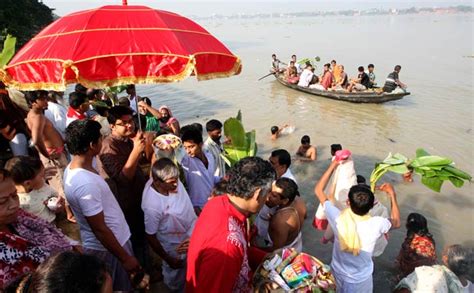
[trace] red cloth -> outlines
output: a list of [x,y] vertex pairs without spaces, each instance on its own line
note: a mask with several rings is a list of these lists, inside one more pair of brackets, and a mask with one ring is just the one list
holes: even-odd
[[321,84],[326,90],[331,87],[333,79],[333,76],[331,72],[329,71],[327,71],[322,78],[321,83]]
[[318,219],[315,215],[313,222],[313,227],[318,230],[326,230],[328,225],[328,220],[326,219]]
[[89,88],[99,88],[130,83],[159,83],[180,81],[193,74],[200,80],[229,76],[240,73],[241,67],[241,60],[235,56],[218,40],[202,27],[190,19],[171,12],[152,9],[146,6],[126,5],[110,5],[69,14],[57,20],[46,27],[25,46],[15,54],[5,71],[6,76],[5,80],[24,90],[43,89],[64,91],[66,87],[65,83],[80,83]]
[[72,118],[74,119],[81,120],[86,119],[86,115],[82,113],[80,113],[74,109],[73,109],[70,105],[68,109],[67,116],[68,118]]
[[186,292],[249,292],[251,288],[251,269],[249,263],[254,265],[261,260],[263,255],[260,250],[248,247],[246,216],[237,210],[230,202],[228,197],[224,195],[210,200],[204,207],[196,223],[190,242],[187,259]]

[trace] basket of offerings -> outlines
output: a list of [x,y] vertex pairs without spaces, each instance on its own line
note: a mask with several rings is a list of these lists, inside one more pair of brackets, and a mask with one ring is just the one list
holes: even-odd
[[278,250],[266,257],[264,261],[260,264],[255,273],[253,279],[253,285],[255,292],[271,292],[277,291],[294,292],[336,292],[336,283],[334,277],[330,271],[330,267],[314,257],[305,253],[299,253],[292,248],[286,249]]

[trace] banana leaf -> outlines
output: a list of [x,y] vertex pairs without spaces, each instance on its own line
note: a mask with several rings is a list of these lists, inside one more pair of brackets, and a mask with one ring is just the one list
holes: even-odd
[[443,168],[443,170],[449,172],[454,175],[462,179],[470,181],[472,180],[472,176],[469,174],[463,171],[452,166],[447,166]]
[[452,160],[443,157],[437,156],[422,156],[424,157],[419,157],[413,160],[410,164],[411,167],[417,167],[428,166],[426,167],[433,166],[437,166],[448,165],[452,163]]
[[5,40],[4,39],[3,49],[1,53],[0,54],[0,68],[3,68],[13,57],[15,53],[15,50],[16,38],[8,34]]
[[430,177],[422,176],[421,181],[423,184],[432,190],[437,192],[439,193],[441,189],[441,187],[444,181],[436,177]]
[[247,141],[249,142],[248,149],[248,156],[255,156],[257,152],[256,133],[255,129],[251,131],[246,133]]
[[431,155],[423,149],[420,148],[416,150],[416,158],[410,162],[408,158],[398,153],[393,155],[391,153],[380,163],[376,164],[370,178],[371,189],[374,190],[376,182],[388,171],[400,174],[404,174],[408,172],[413,171],[421,176],[421,182],[429,188],[437,192],[440,192],[443,182],[449,180],[454,186],[458,188],[463,186],[464,180],[471,181],[472,177],[471,175],[454,167],[452,160],[439,156],[435,156]]
[[455,187],[459,188],[463,186],[464,182],[463,180],[458,178],[459,177],[452,176],[448,178],[450,179],[449,180]]
[[246,146],[246,137],[244,128],[241,122],[236,118],[228,118],[224,123],[224,135],[231,138],[232,146],[239,148],[245,148]]
[[239,110],[237,115],[236,118],[238,120],[241,122],[242,122],[242,117],[241,110]]
[[389,171],[400,174],[404,174],[410,171],[405,164],[400,164],[398,165],[389,166],[388,168],[388,172]]
[[425,156],[430,156],[430,154],[425,150],[421,148],[420,148],[416,150],[416,158],[422,157]]
[[246,157],[255,156],[257,151],[256,136],[256,131],[245,132],[244,128],[241,121],[242,117],[240,110],[235,118],[231,117],[224,122],[224,135],[230,138],[231,142],[230,144],[224,144],[224,147],[226,162],[229,166],[232,166],[240,160]]

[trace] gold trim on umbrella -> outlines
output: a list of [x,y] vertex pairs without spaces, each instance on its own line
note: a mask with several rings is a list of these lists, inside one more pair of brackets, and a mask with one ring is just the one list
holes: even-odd
[[209,79],[219,78],[223,78],[228,77],[239,74],[242,70],[242,66],[241,62],[239,58],[237,58],[236,62],[235,62],[233,67],[231,70],[223,72],[216,72],[205,74],[196,74],[196,71],[195,73],[198,80],[198,81],[211,80]]
[[[134,53],[116,54],[102,55],[91,57],[76,61],[68,60],[42,58],[40,59],[23,61],[0,69],[0,80],[2,80],[10,87],[20,90],[30,91],[31,90],[43,90],[66,91],[67,84],[76,83],[80,83],[89,88],[100,88],[132,84],[146,84],[167,83],[180,81],[188,77],[194,72],[198,81],[228,77],[240,73],[242,68],[241,61],[237,56],[229,54],[216,52],[199,52],[194,55],[188,56],[175,54],[159,53]],[[188,62],[183,70],[178,74],[171,76],[135,76],[121,77],[108,80],[95,81],[82,78],[76,64],[96,59],[119,56],[142,56],[145,55],[158,55],[179,57],[188,59]],[[47,61],[62,62],[63,71],[60,82],[56,83],[47,82],[29,83],[21,83],[12,79],[5,69],[19,65],[39,61]],[[227,71],[204,74],[199,74],[196,70],[196,66],[195,55],[212,54],[237,58],[231,70]],[[66,74],[68,67],[74,72],[76,78],[66,80]]]
[[[141,56],[145,55],[162,56],[170,56],[184,58],[188,59],[191,57],[184,55],[166,53],[146,52],[140,52],[138,53],[123,53],[109,54],[92,56],[82,59],[74,61],[72,62],[75,64],[92,60],[102,58],[122,56]],[[55,58],[41,58],[39,59],[32,59],[23,61],[5,66],[5,69],[12,68],[12,67],[28,63],[47,61],[61,62],[65,62],[67,60]],[[233,57],[237,59],[239,58],[235,55],[217,52],[196,52],[193,56],[205,54],[212,54]]]
[[211,34],[207,32],[203,32],[187,30],[171,28],[155,28],[151,27],[153,28],[100,28],[92,29],[78,30],[59,33],[39,36],[32,38],[32,40],[36,40],[48,38],[53,37],[58,37],[75,34],[82,33],[96,32],[109,31],[162,31],[181,32],[198,34],[212,36]]
[[157,12],[173,16],[176,16],[181,17],[180,15],[172,12],[162,10],[158,10],[150,8],[146,9],[125,9],[121,8],[124,6],[118,6],[117,9],[109,9],[111,8],[104,9],[100,9],[103,7],[76,12],[60,17],[62,18],[79,15],[84,14],[98,10],[103,11],[124,11],[143,12],[152,12],[156,13]]

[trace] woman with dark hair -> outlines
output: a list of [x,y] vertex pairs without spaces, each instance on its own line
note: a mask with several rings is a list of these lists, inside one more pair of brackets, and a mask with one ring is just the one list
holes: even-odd
[[51,257],[39,266],[35,272],[27,275],[16,285],[10,286],[16,288],[8,288],[6,292],[12,292],[27,293],[31,292],[46,293],[82,292],[93,293],[107,293],[112,292],[112,280],[107,270],[105,263],[94,256],[75,252],[62,252]]
[[422,215],[417,213],[412,213],[408,216],[406,224],[407,234],[397,259],[401,273],[401,278],[402,278],[412,273],[415,268],[423,265],[428,266],[432,265],[436,263],[436,259],[435,242],[430,232],[429,232],[426,218]]
[[0,278],[0,292],[6,286],[20,277],[27,273],[35,270],[35,268],[51,255],[60,252],[72,249],[72,245],[60,231],[53,225],[22,210],[19,206],[19,200],[14,183],[8,171],[0,169]]

